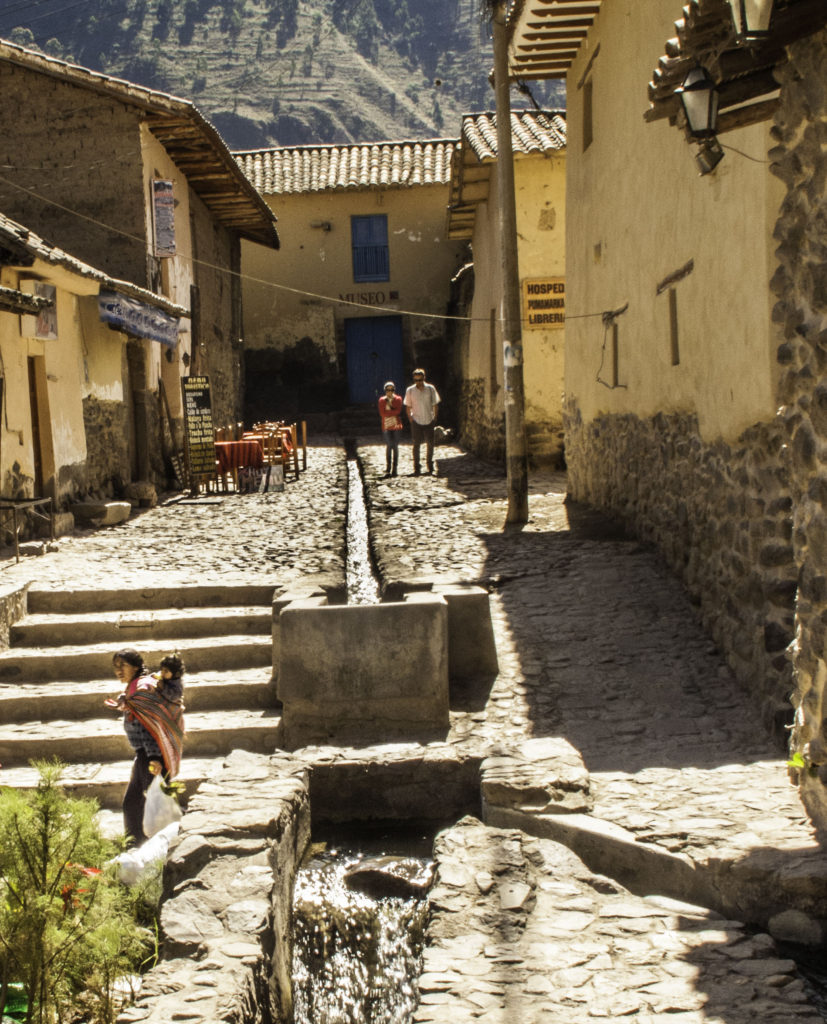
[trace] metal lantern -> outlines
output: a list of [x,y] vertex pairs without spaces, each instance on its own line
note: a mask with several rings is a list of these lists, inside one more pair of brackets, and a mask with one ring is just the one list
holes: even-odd
[[703,140],[696,156],[696,161],[701,175],[706,175],[712,172],[717,166],[723,158],[724,152],[722,147],[716,137],[712,136]]
[[698,66],[690,71],[679,89],[675,90],[680,97],[686,117],[688,129],[691,135],[698,138],[704,138],[714,135],[717,121],[718,103],[718,93],[714,82],[703,67]]
[[768,35],[775,0],[730,0],[736,33],[739,39],[749,40],[762,38]]

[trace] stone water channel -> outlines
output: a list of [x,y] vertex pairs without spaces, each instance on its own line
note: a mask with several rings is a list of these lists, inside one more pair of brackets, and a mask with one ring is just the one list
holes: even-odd
[[370,549],[369,524],[365,498],[365,491],[361,465],[354,449],[350,447],[348,451],[347,468],[348,490],[347,515],[346,571],[347,603],[354,605],[377,604],[380,600],[380,585],[376,575]]
[[[416,980],[421,970],[423,937],[426,911],[425,893],[432,879],[431,836],[409,839],[404,828],[372,836],[363,829],[344,834],[341,828],[331,839],[311,844],[295,881],[292,972],[294,1024],[408,1024],[418,1003]],[[381,601],[381,589],[370,550],[370,536],[362,466],[353,447],[347,450],[348,500],[347,504],[346,587],[348,605],[375,605]]]

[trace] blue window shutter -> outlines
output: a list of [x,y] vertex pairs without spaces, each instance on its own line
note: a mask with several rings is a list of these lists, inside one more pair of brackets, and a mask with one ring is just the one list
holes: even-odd
[[353,265],[354,281],[358,282],[379,281],[388,281],[390,277],[389,266],[387,215],[351,216]]

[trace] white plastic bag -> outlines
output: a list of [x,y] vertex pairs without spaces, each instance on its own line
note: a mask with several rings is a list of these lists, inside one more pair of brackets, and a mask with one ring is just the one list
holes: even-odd
[[171,823],[180,821],[182,814],[180,806],[174,796],[165,794],[161,787],[162,780],[160,775],[156,775],[147,791],[143,817],[143,829],[146,836],[150,838]]
[[146,876],[159,871],[166,859],[171,841],[177,834],[180,828],[180,823],[176,821],[168,825],[140,846],[129,849],[118,855],[114,860],[118,864],[120,879],[127,886],[134,885]]

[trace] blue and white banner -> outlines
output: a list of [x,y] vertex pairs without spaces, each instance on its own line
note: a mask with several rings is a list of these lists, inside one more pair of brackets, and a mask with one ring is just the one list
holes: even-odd
[[98,307],[101,320],[121,329],[127,333],[158,342],[173,349],[177,346],[178,340],[179,319],[168,314],[157,308],[116,292],[102,290],[98,297]]

